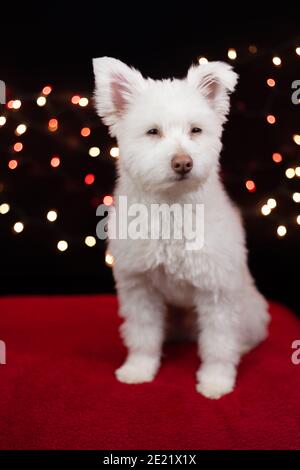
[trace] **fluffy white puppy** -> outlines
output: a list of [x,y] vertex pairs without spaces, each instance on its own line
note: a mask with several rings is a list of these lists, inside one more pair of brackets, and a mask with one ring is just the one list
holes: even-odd
[[255,285],[248,268],[244,231],[239,214],[225,192],[219,176],[219,157],[222,145],[221,140],[223,125],[229,110],[229,95],[235,88],[238,76],[227,63],[211,62],[190,68],[184,80],[173,79],[157,81],[146,79],[136,70],[113,58],[104,57],[93,60],[96,86],[95,99],[97,112],[109,128],[111,135],[117,138],[121,156],[118,162],[118,179],[115,195],[116,206],[120,196],[127,196],[128,205],[143,203],[147,208],[154,204],[204,204],[204,245],[199,250],[187,250],[185,238],[179,239],[115,239],[109,241],[109,248],[115,260],[114,271],[120,306],[120,314],[124,319],[120,332],[128,349],[127,359],[115,373],[119,381],[127,383],[149,382],[154,378],[159,368],[166,331],[167,305],[195,310],[197,318],[195,326],[201,362],[197,375],[197,391],[210,398],[218,398],[232,391],[235,384],[237,367],[242,355],[266,338],[268,321],[267,304]]

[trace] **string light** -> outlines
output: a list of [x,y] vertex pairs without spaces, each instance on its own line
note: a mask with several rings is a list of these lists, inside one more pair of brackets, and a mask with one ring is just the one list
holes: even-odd
[[84,98],[80,98],[79,101],[79,106],[84,107],[86,107],[87,106],[89,102],[87,98],[83,97]]
[[54,210],[50,210],[49,212],[48,210],[47,216],[46,216],[48,220],[48,221],[53,222],[57,219],[57,212]]
[[275,80],[271,78],[268,78],[267,81],[267,85],[270,87],[274,87],[276,84]]
[[112,147],[110,150],[110,155],[114,158],[118,158],[119,156],[119,148],[117,147]]
[[43,95],[44,95],[48,96],[51,92],[52,91],[52,87],[48,85],[49,86],[45,86],[42,91]]
[[22,232],[24,228],[24,224],[21,222],[16,222],[13,227],[13,229],[16,233],[20,233]]
[[0,214],[2,214],[3,215],[8,213],[10,209],[10,208],[9,204],[5,203],[2,203],[0,206]]
[[249,192],[255,192],[256,188],[256,186],[253,180],[247,180],[245,184],[246,187]]
[[300,167],[296,167],[295,172],[296,176],[300,177]]
[[78,95],[74,95],[71,99],[72,104],[76,105],[79,104],[80,98],[80,96]]
[[294,142],[298,145],[300,145],[300,135],[298,134],[294,134],[293,137]]
[[234,60],[237,58],[237,53],[235,49],[234,48],[230,48],[229,47],[228,52],[227,54],[229,59]]
[[91,185],[93,184],[95,180],[95,176],[93,174],[89,174],[85,176],[85,180],[84,180],[86,185]]
[[263,205],[261,209],[261,213],[266,216],[270,214],[271,212],[271,208],[266,204],[264,205]]
[[288,179],[292,179],[295,175],[295,170],[292,168],[288,168],[285,173],[285,174]]
[[12,100],[8,101],[7,105],[6,105],[8,109],[12,109],[13,108],[13,104],[14,102],[15,101]]
[[272,60],[273,64],[276,66],[280,66],[282,62],[280,57],[276,56],[274,56]]
[[248,49],[251,54],[256,54],[257,52],[257,47],[254,45],[250,45]]
[[284,237],[286,235],[287,231],[286,227],[283,225],[281,225],[277,227],[277,233],[279,237]]
[[279,163],[282,162],[282,155],[279,153],[275,152],[274,154],[273,152],[272,158],[275,163]]
[[270,209],[274,209],[277,205],[277,203],[275,199],[273,198],[269,198],[267,202],[267,204]]
[[12,103],[12,108],[15,110],[21,109],[20,108],[22,104],[20,100],[13,100]]
[[53,118],[51,119],[50,119],[48,123],[48,127],[49,131],[54,132],[58,129],[58,123],[57,119]]
[[107,206],[111,206],[113,203],[113,197],[109,195],[105,195],[107,196],[104,196],[103,201],[103,203]]
[[91,157],[95,157],[99,156],[100,152],[100,149],[97,147],[91,147],[89,150],[89,154]]
[[85,127],[81,129],[81,135],[84,137],[88,137],[91,133],[91,132],[90,128],[86,127]]
[[107,251],[105,255],[105,261],[106,265],[111,267],[112,265],[113,267],[114,262],[114,258],[112,254],[111,254]]
[[299,224],[300,226],[300,215],[298,215],[296,219],[298,225]]
[[66,251],[68,247],[68,245],[67,241],[63,240],[60,240],[57,244],[57,249],[62,252]]
[[15,133],[18,137],[19,136],[25,133],[27,129],[27,126],[25,124],[22,124],[18,125],[15,131]]
[[0,116],[0,127],[4,126],[6,122],[6,117],[4,116]]
[[296,47],[296,51],[295,49],[296,54],[300,56],[300,47]]
[[60,158],[58,156],[54,156],[51,158],[50,165],[54,168],[55,168],[59,166],[60,164]]
[[45,106],[45,105],[47,101],[45,97],[46,96],[39,96],[36,101],[37,105],[41,107]]
[[18,142],[14,144],[13,149],[15,152],[19,152],[22,151],[23,147],[23,144],[20,142]]
[[198,61],[200,65],[203,65],[208,63],[208,62],[207,58],[202,56],[202,57],[199,58]]
[[9,169],[13,170],[17,168],[18,164],[17,160],[13,159],[9,161],[8,164]]
[[275,116],[273,115],[268,115],[266,118],[268,123],[272,125],[273,124],[275,124],[276,120]]
[[300,201],[300,193],[298,192],[296,192],[293,194],[293,198],[294,202],[299,203]]
[[91,236],[87,236],[85,239],[85,243],[88,247],[92,247],[96,245],[96,241],[95,237]]

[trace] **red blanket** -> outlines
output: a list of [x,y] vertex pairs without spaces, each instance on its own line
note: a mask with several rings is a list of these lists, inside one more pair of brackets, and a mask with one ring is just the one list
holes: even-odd
[[170,345],[166,347],[162,368],[152,384],[128,385],[117,383],[113,372],[122,362],[125,352],[118,335],[117,300],[112,296],[79,296],[75,297],[25,297],[0,299],[0,339],[6,343],[6,365],[0,365],[0,449],[293,449],[300,448],[300,365],[294,365],[291,360],[293,340],[300,339],[300,321],[280,305],[271,305],[272,320],[269,339],[244,358],[240,367],[235,392],[217,401],[209,401],[195,391],[195,375],[198,365],[195,344]]

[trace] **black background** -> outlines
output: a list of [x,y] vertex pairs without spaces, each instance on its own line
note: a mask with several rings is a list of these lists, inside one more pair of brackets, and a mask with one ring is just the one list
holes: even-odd
[[[300,79],[300,62],[292,53],[300,35],[299,11],[294,8],[288,11],[270,4],[256,6],[253,2],[238,6],[200,5],[196,3],[134,2],[106,4],[102,2],[69,3],[65,2],[37,2],[5,7],[1,21],[0,46],[0,77],[15,94],[16,89],[21,97],[34,95],[46,84],[50,83],[58,94],[69,96],[77,92],[91,97],[93,91],[92,58],[106,55],[116,57],[141,70],[144,75],[159,79],[170,76],[182,77],[201,53],[212,60],[228,60],[226,55],[228,47],[235,47],[239,54],[235,66],[241,77],[237,91],[233,98],[233,107],[229,123],[226,127],[222,157],[224,182],[233,199],[242,209],[248,236],[250,265],[259,286],[265,295],[283,302],[299,311],[300,302],[298,296],[299,274],[299,232],[295,226],[285,238],[279,240],[276,234],[277,221],[259,216],[259,208],[264,198],[277,195],[278,186],[287,184],[270,158],[272,152],[284,147],[288,135],[293,134],[295,119],[300,125],[299,109],[290,104],[290,85],[293,80]],[[6,193],[0,195],[0,202],[8,195],[11,201],[15,200],[30,222],[22,235],[13,235],[11,229],[12,219],[0,217],[1,255],[0,287],[3,294],[108,292],[113,290],[112,272],[104,263],[104,245],[100,242],[96,249],[89,249],[76,241],[82,236],[94,232],[96,223],[95,210],[89,203],[92,197],[111,193],[115,177],[114,162],[110,159],[93,162],[93,171],[97,176],[95,189],[78,186],[76,178],[84,169],[86,174],[92,164],[79,148],[72,148],[79,159],[72,159],[72,151],[66,152],[66,164],[62,173],[55,179],[38,165],[37,158],[43,158],[43,148],[53,145],[52,151],[64,151],[63,143],[59,141],[54,144],[44,134],[35,133],[28,142],[30,158],[13,178],[1,161],[0,181],[4,182]],[[65,217],[58,234],[74,241],[66,253],[58,253],[54,246],[58,235],[36,222],[39,214],[48,205],[63,206]],[[286,64],[280,71],[281,92],[270,97],[264,83],[266,78],[279,74],[272,65],[271,58],[274,53],[280,54]],[[98,141],[106,154],[113,143],[91,107],[85,114],[90,121],[97,124]],[[76,110],[70,108],[61,118],[68,133],[76,127],[80,118]],[[268,111],[283,115],[282,123],[274,130],[264,122],[263,116]],[[295,210],[282,198],[280,223],[293,216]],[[250,175],[257,183],[257,192],[252,196],[245,190],[244,182]],[[10,138],[1,129],[0,136],[2,155],[10,142]],[[42,116],[28,106],[25,116],[35,122]],[[252,58],[248,51],[249,44],[256,44],[259,54]],[[299,155],[287,148],[287,154],[292,162],[299,161]]]

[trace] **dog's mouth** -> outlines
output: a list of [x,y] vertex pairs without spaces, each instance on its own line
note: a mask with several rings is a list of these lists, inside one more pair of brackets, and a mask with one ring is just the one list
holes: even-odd
[[181,181],[186,180],[190,178],[190,175],[188,174],[182,174],[176,177],[176,181]]

